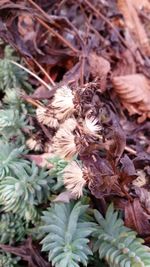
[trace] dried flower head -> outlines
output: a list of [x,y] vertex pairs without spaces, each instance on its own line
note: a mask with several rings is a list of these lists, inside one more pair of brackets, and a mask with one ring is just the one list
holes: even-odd
[[74,197],[79,198],[83,195],[83,187],[85,186],[86,182],[83,176],[83,172],[80,166],[76,161],[72,161],[71,163],[66,166],[63,172],[63,174],[64,182],[65,186],[70,193],[71,191],[71,193]]
[[[72,158],[77,152],[77,150],[75,142],[75,137],[73,133],[73,129],[74,130],[76,125],[75,124],[71,126],[70,123],[67,122],[68,120],[59,128],[59,129],[53,139],[53,145],[55,154],[59,156],[68,160]],[[70,120],[68,121],[70,122]]]
[[52,128],[56,128],[54,129],[58,128],[59,124],[57,118],[56,118],[53,110],[45,107],[38,107],[36,110],[36,112],[37,118],[40,123],[42,123],[47,126]]
[[77,120],[76,122],[75,118],[68,118],[70,119],[66,119],[60,126],[61,127],[66,128],[71,131],[73,132],[75,129],[77,125]]
[[30,137],[26,142],[27,147],[31,150],[38,151],[42,151],[43,147],[42,146],[42,142],[41,144],[40,140],[36,140],[35,138]]
[[54,98],[52,102],[52,106],[55,110],[56,116],[58,120],[62,120],[66,118],[67,118],[73,114],[74,110],[73,98],[74,98],[72,91],[68,86],[63,86],[57,90],[55,94]]
[[98,119],[92,116],[90,117],[86,117],[84,121],[83,125],[85,132],[87,132],[89,134],[93,135],[97,135],[98,133],[102,128],[98,123]]

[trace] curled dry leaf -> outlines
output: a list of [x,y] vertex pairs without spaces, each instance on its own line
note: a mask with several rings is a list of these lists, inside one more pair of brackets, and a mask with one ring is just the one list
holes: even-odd
[[150,192],[144,188],[140,188],[136,186],[135,188],[134,186],[134,190],[137,196],[138,196],[141,203],[144,207],[148,213],[149,215],[150,213]]
[[51,264],[48,262],[44,260],[39,252],[39,248],[36,247],[33,243],[31,238],[29,237],[28,239],[24,241],[24,243],[19,246],[12,246],[8,245],[0,244],[0,248],[6,252],[11,253],[18,256],[22,258],[24,262],[25,261],[28,262],[28,266],[31,267],[51,267]]
[[25,158],[30,159],[28,160],[34,161],[37,166],[41,167],[45,167],[51,169],[53,165],[49,163],[48,162],[48,158],[52,157],[54,155],[49,153],[48,153],[44,153],[39,155],[34,155],[30,154],[25,156]]
[[26,12],[22,12],[22,13],[18,18],[18,31],[20,34],[24,39],[24,41],[27,41],[31,39],[32,41],[35,38],[36,34],[34,30],[34,25],[33,16],[30,14]]
[[134,199],[134,201],[129,203],[126,203],[124,207],[125,211],[125,225],[130,228],[137,231],[140,235],[149,235],[150,233],[150,225],[149,221],[150,219],[150,215],[148,215],[142,207],[140,202],[138,199]]
[[138,114],[142,116],[139,118],[139,122],[141,122],[146,119],[146,117],[150,118],[150,101],[149,103],[150,95],[150,82],[144,75],[140,74],[134,74],[130,75],[114,77],[112,80],[116,93],[118,94],[121,99],[124,106],[129,111],[130,115],[134,114]]
[[58,202],[69,203],[70,201],[71,200],[76,198],[70,193],[72,192],[69,191],[65,191],[61,193],[52,201],[54,202]]
[[89,54],[89,61],[91,72],[93,77],[98,77],[100,81],[100,89],[102,92],[105,91],[106,87],[106,82],[107,76],[110,70],[110,65],[109,61],[93,52]]
[[[146,32],[142,23],[141,22],[139,17],[138,14],[137,7],[139,10],[139,7],[141,8],[146,5],[146,1],[145,0],[145,4],[141,4],[139,5],[139,1],[131,0],[119,0],[117,1],[118,5],[118,8],[123,15],[125,20],[125,22],[131,34],[133,35],[136,42],[142,50],[146,55],[150,55],[150,47],[149,40],[147,36]],[[142,0],[141,2],[143,2]]]

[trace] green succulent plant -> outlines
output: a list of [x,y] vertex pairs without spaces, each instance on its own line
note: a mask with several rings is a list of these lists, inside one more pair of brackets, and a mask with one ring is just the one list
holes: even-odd
[[42,241],[43,246],[42,247],[42,251],[48,251],[49,255],[49,261],[52,261],[52,264],[57,267],[79,267],[81,263],[86,267],[88,260],[88,256],[93,254],[89,246],[88,247],[89,239],[88,237],[94,230],[95,223],[84,220],[84,215],[89,205],[83,205],[79,202],[75,204],[62,204],[64,203],[54,204],[53,206],[43,213],[44,214],[43,219],[44,224],[41,230],[47,235]]
[[50,169],[49,173],[50,177],[52,177],[54,180],[55,181],[52,189],[54,190],[52,191],[56,191],[63,187],[64,183],[63,182],[63,169],[67,166],[68,162],[66,160],[62,159],[57,156],[53,156],[55,157],[48,159],[48,162],[52,164],[54,166]]
[[9,143],[0,142],[0,180],[4,178],[6,176],[13,176],[18,174],[19,173],[24,173],[26,168],[29,164],[30,162],[21,157],[21,155],[25,154],[24,147],[25,146],[17,147],[13,144]]
[[22,240],[24,237],[27,231],[28,224],[23,219],[22,220],[18,214],[8,213],[2,213],[0,217],[0,243],[6,244],[4,243],[6,243],[10,244],[15,243]]
[[94,232],[94,235],[97,240],[95,244],[95,250],[98,250],[100,259],[105,259],[107,263],[108,263],[110,267],[146,267],[150,266],[150,249],[142,244],[144,241],[143,239],[136,237],[137,233],[128,228],[124,226],[123,220],[118,218],[118,212],[115,212],[113,205],[110,205],[107,211],[105,218],[96,210],[95,213],[95,217],[98,223],[97,231]]
[[19,111],[20,110],[18,110],[11,108],[9,109],[1,109],[0,112],[0,134],[3,138],[4,140],[11,141],[9,140],[16,138],[14,137],[19,138],[22,140],[24,140],[24,136],[22,130],[26,128],[27,126],[27,124],[26,115],[22,113],[21,115]]
[[6,253],[1,250],[0,253],[0,267],[19,267],[18,263],[20,259],[20,257],[11,257],[13,256],[9,253]]
[[27,82],[28,77],[26,73],[22,69],[18,69],[18,67],[11,64],[10,60],[18,61],[19,58],[14,55],[14,50],[8,45],[5,46],[4,54],[4,58],[2,59],[0,59],[0,90],[2,90],[4,91],[11,88],[25,87],[29,87],[29,85]]
[[48,175],[48,172],[43,169],[39,169],[33,162],[31,166],[30,165],[26,166],[26,171],[23,172],[25,173],[19,173],[21,172],[16,173],[16,176],[6,176],[0,183],[0,204],[1,204],[3,208],[1,209],[7,212],[19,213],[24,218],[29,219],[36,217],[36,206],[41,203],[47,201],[48,197],[50,193],[51,185],[51,179]]

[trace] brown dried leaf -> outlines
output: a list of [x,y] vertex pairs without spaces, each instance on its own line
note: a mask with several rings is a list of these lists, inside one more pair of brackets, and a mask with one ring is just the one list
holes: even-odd
[[54,94],[56,90],[55,89],[51,89],[51,91],[50,91],[42,85],[40,86],[36,89],[32,95],[29,96],[33,99],[37,99],[40,100],[52,98],[52,97]]
[[126,50],[121,53],[120,56],[119,62],[117,64],[113,72],[113,77],[118,76],[122,76],[136,73],[136,63],[132,54],[127,48]]
[[89,58],[90,70],[93,77],[98,77],[100,80],[100,90],[103,92],[106,88],[106,82],[107,76],[110,71],[110,65],[109,61],[102,57],[97,55],[97,54],[93,52],[89,54]]
[[146,214],[146,213],[142,207],[138,199],[134,199],[134,201],[133,202],[125,203],[124,207],[125,211],[125,225],[130,228],[137,231],[140,235],[149,235],[150,233],[150,225],[149,221],[150,219],[150,215]]
[[126,135],[124,131],[119,122],[118,118],[115,113],[113,113],[110,109],[110,114],[112,122],[112,127],[111,125],[112,131],[112,140],[113,142],[111,147],[110,148],[110,152],[115,158],[116,163],[118,162],[122,155],[124,151],[126,144]]
[[144,188],[141,188],[136,186],[135,188],[134,186],[134,190],[137,196],[138,196],[141,203],[147,211],[149,215],[150,213],[150,192]]
[[131,0],[118,0],[117,3],[118,3],[118,7],[120,11],[124,16],[126,25],[131,33],[132,34],[144,53],[147,55],[150,55],[150,47],[149,40],[148,38],[145,30],[143,24],[142,24],[138,15],[137,8],[139,9],[139,6],[143,7],[144,5],[145,7],[144,3],[139,5],[139,1]]
[[69,200],[75,199],[71,193],[70,191],[66,191],[61,193],[52,201],[55,202],[59,202],[68,203],[71,201]]
[[134,74],[130,75],[114,77],[112,80],[114,87],[114,88],[116,92],[119,96],[120,97],[125,108],[127,108],[130,114],[130,115],[135,114],[140,114],[141,116],[141,121],[147,118],[148,116],[150,119],[150,101],[149,103],[150,95],[150,82],[144,75],[140,74]]
[[25,156],[25,158],[30,159],[28,160],[34,161],[37,166],[41,167],[45,167],[50,169],[50,167],[51,169],[53,165],[49,163],[48,164],[47,158],[48,160],[51,156],[52,158],[52,154],[48,153],[43,153],[45,154],[35,155],[30,154]]
[[28,267],[51,267],[51,264],[45,261],[41,256],[37,247],[33,245],[32,240],[31,238],[28,238],[21,246],[15,247],[8,245],[0,244],[0,248],[7,252],[11,253],[18,256],[22,258],[23,260],[28,262]]
[[110,195],[115,193],[117,195],[125,195],[123,194],[118,182],[118,174],[115,173],[109,161],[98,156],[94,158],[93,157],[83,158],[83,162],[85,167],[85,177],[88,182],[88,186],[92,194],[97,198],[102,198],[103,196]]
[[25,12],[21,12],[23,13],[18,17],[18,32],[20,33],[24,40],[25,41],[29,40],[32,33],[32,38],[34,38],[36,34],[34,30],[34,26],[33,15],[29,13]]

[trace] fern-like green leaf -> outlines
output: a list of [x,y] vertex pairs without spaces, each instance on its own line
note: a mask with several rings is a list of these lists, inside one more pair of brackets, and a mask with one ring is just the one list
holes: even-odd
[[99,225],[98,224],[97,230],[94,234],[95,237],[99,239],[97,241],[95,244],[95,250],[98,250],[100,259],[105,259],[110,267],[146,267],[150,266],[150,249],[142,244],[144,241],[141,239],[136,237],[136,233],[130,229],[124,226],[123,220],[118,219],[118,212],[114,211],[113,205],[110,205],[107,211],[105,218],[97,211],[95,211],[95,217]]
[[61,204],[55,204],[45,212],[43,217],[44,225],[45,226],[41,227],[42,231],[48,235],[44,238],[41,243],[43,244],[42,251],[49,251],[49,261],[53,261],[51,263],[57,267],[79,267],[81,262],[86,267],[88,260],[88,255],[91,255],[92,253],[88,245],[89,241],[88,237],[94,230],[95,223],[83,221],[83,217],[88,207],[87,205],[82,205],[79,201],[76,205],[68,204],[59,203]]

